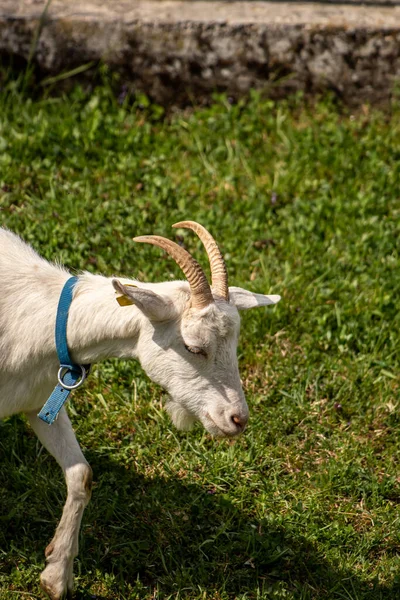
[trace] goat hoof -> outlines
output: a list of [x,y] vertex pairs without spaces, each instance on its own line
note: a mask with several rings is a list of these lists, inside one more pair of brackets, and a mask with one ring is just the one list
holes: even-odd
[[42,573],[40,579],[40,585],[43,591],[46,593],[50,600],[71,600],[73,596],[73,590],[64,583],[63,579],[59,577],[59,569],[55,570],[53,565],[49,565]]

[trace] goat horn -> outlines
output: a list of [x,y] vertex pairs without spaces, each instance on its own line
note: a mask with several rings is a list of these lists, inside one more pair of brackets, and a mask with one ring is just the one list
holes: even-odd
[[175,261],[182,270],[186,277],[189,283],[191,292],[191,307],[199,309],[206,307],[214,302],[210,286],[204,273],[201,267],[195,259],[183,248],[174,242],[163,237],[154,235],[134,237],[133,241],[137,242],[148,243],[159,247],[166,251]]
[[209,259],[212,279],[212,287],[217,295],[228,301],[229,297],[228,284],[228,276],[225,262],[217,244],[211,235],[203,226],[196,222],[192,221],[183,221],[173,225],[174,228],[185,228],[193,230],[198,235],[206,250]]

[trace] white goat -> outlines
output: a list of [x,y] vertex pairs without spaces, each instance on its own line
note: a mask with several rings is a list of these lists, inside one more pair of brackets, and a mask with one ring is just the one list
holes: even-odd
[[[152,380],[161,385],[169,394],[167,409],[175,425],[180,428],[188,428],[198,419],[212,435],[231,436],[243,431],[248,419],[248,409],[241,386],[236,355],[240,322],[238,310],[277,303],[281,297],[255,294],[239,288],[228,287],[225,263],[213,238],[200,224],[188,221],[176,225],[194,230],[205,245],[210,261],[212,280],[211,289],[201,268],[188,252],[173,242],[157,236],[146,236],[134,239],[159,246],[171,255],[184,272],[188,281],[173,281],[154,284],[122,279],[118,280],[85,273],[80,276],[74,289],[67,330],[68,344],[73,360],[78,364],[94,363],[109,357],[137,358]],[[73,592],[73,560],[78,551],[78,535],[83,511],[90,498],[92,472],[78,444],[65,408],[61,409],[57,420],[50,426],[36,416],[55,386],[58,366],[54,335],[56,313],[60,293],[70,274],[61,267],[48,263],[13,233],[0,228],[0,419],[18,412],[24,412],[39,439],[60,465],[64,473],[67,486],[67,497],[60,522],[53,538],[46,550],[47,565],[41,575],[41,586],[52,600],[59,600]]]

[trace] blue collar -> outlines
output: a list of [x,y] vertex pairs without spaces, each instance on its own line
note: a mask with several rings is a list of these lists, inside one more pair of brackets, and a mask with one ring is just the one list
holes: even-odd
[[60,365],[58,373],[58,383],[50,396],[38,414],[39,418],[50,425],[54,422],[72,390],[77,388],[84,382],[91,365],[78,365],[73,363],[70,356],[67,343],[67,326],[69,311],[73,296],[73,290],[78,278],[72,277],[67,280],[64,286],[61,293],[58,305],[55,329],[55,337],[56,349]]

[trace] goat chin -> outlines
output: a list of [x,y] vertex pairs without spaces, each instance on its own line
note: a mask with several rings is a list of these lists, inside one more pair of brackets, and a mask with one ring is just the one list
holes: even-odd
[[172,421],[176,428],[183,431],[191,430],[196,420],[196,417],[180,404],[169,399],[165,407]]

